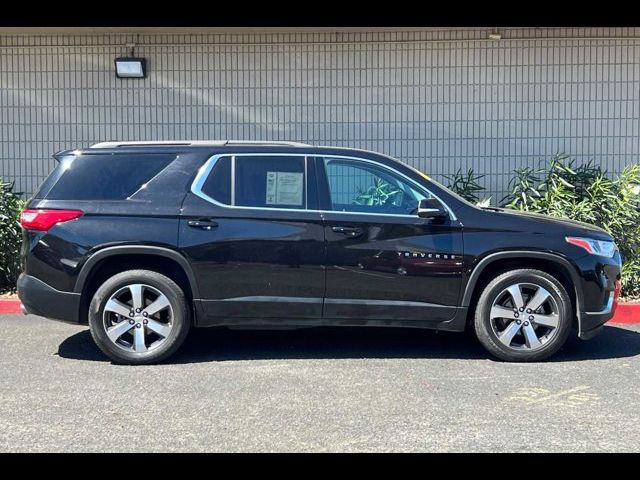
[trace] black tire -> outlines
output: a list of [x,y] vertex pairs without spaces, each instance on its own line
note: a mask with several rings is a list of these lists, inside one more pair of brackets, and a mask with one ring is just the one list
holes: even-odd
[[[479,297],[474,316],[474,328],[476,336],[482,345],[493,355],[502,360],[516,362],[532,362],[544,360],[556,353],[565,343],[571,330],[574,316],[571,300],[562,284],[552,276],[542,271],[531,269],[517,269],[500,274],[486,285]],[[494,303],[505,289],[515,284],[532,284],[546,289],[555,302],[557,309],[558,325],[554,334],[541,346],[534,349],[520,349],[516,346],[506,345],[500,341],[496,332],[492,326],[491,315],[491,309]],[[521,324],[536,314],[530,317],[525,311],[520,319]],[[532,322],[536,329],[546,329]],[[503,320],[510,323],[517,320]],[[524,333],[517,333],[524,339]]]
[[[90,304],[88,317],[91,335],[97,345],[115,364],[140,365],[158,363],[170,357],[183,343],[190,329],[191,319],[189,305],[181,288],[170,278],[157,272],[145,270],[130,270],[115,275],[103,283],[96,292]],[[171,321],[171,330],[167,336],[154,348],[147,351],[127,351],[115,344],[107,335],[104,319],[104,312],[106,304],[113,295],[132,284],[140,284],[147,285],[160,292],[167,298],[173,313]],[[140,323],[145,319],[140,318]]]

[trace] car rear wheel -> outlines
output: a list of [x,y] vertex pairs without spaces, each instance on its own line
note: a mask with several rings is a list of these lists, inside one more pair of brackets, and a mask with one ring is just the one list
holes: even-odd
[[113,361],[120,364],[145,364],[156,363],[166,359],[174,353],[184,341],[190,326],[190,317],[188,305],[183,291],[173,280],[157,272],[145,270],[132,270],[117,274],[106,281],[95,293],[89,309],[89,324],[92,337],[100,349]]
[[552,276],[542,271],[530,269],[519,269],[506,272],[498,276],[485,287],[480,296],[475,313],[474,326],[476,335],[481,344],[491,353],[502,360],[511,361],[538,361],[548,358],[559,350],[565,344],[571,329],[573,314],[571,301],[563,285]]

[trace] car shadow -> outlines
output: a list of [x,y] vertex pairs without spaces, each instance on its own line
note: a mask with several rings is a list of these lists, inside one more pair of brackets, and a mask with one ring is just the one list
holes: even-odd
[[[193,329],[181,349],[165,363],[180,364],[236,360],[314,359],[413,358],[480,359],[493,359],[471,335],[418,329],[384,328],[319,327],[299,330],[231,330],[224,328]],[[605,326],[602,332],[590,341],[582,341],[572,336],[562,350],[548,361],[563,362],[631,357],[640,354],[640,333],[615,326]],[[68,359],[105,362],[109,360],[95,345],[87,329],[64,340],[59,346],[58,355]]]

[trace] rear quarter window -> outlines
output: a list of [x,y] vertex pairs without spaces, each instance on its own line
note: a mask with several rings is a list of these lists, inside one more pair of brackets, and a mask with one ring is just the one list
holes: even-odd
[[202,186],[202,192],[209,197],[226,205],[231,204],[231,157],[221,157],[216,163]]
[[45,198],[49,200],[124,200],[132,195],[157,175],[176,158],[176,154],[83,154],[67,159],[63,159],[41,188],[34,198]]

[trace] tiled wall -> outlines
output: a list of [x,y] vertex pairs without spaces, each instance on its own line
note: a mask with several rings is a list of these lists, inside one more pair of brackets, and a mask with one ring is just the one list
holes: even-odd
[[[0,36],[0,175],[17,183],[17,188],[30,194],[46,176],[55,162],[49,156],[57,150],[85,146],[104,140],[223,139],[295,140],[308,143],[358,147],[388,153],[443,180],[442,175],[470,167],[487,176],[483,181],[494,199],[502,198],[512,168],[536,164],[561,149],[583,161],[593,158],[615,173],[628,163],[640,161],[640,28],[554,29],[501,29],[502,41],[487,40],[489,29],[432,30],[385,32],[150,35]],[[124,80],[115,78],[113,59],[129,53],[131,43],[136,43],[135,55],[148,58],[149,74],[145,80]]]

